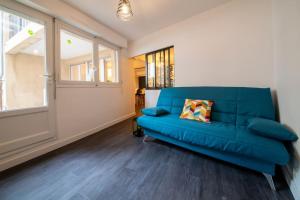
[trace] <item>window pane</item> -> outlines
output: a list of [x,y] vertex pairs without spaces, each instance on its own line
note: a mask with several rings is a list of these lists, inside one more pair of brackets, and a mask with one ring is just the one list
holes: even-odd
[[118,82],[118,74],[117,51],[101,45],[98,46],[99,64],[99,78],[100,82]]
[[164,51],[165,59],[165,75],[166,73],[165,77],[166,77],[165,83],[166,83],[165,87],[170,87],[170,63],[169,56],[170,50],[168,49]]
[[160,75],[160,53],[158,52],[156,53],[155,54],[155,59],[156,65],[155,63],[156,68],[155,70],[156,76],[156,80],[155,78],[156,82],[156,87],[161,87],[160,84],[161,75],[160,77],[161,73]]
[[74,34],[64,30],[60,30],[60,47],[61,69],[61,80],[72,81],[94,81],[93,64],[92,62],[93,58],[93,45],[92,41],[86,39]]
[[2,85],[0,82],[0,95],[1,93],[0,108],[1,111],[46,106],[46,84],[44,76],[46,74],[45,67],[45,29],[44,25],[37,23],[14,14],[9,13],[4,11],[0,11],[0,32],[1,40],[0,51],[2,55],[0,61],[0,74],[2,81]]
[[155,56],[156,56],[156,87],[160,88],[165,87],[165,56],[164,51],[160,51],[158,52],[157,52]]
[[155,86],[155,69],[154,54],[149,54],[151,55],[147,55],[147,59],[148,63],[147,62],[148,70],[147,74],[148,86],[150,88],[154,88]]
[[170,50],[170,70],[169,68],[170,72],[170,87],[174,87],[175,74],[174,65],[174,48],[173,46]]

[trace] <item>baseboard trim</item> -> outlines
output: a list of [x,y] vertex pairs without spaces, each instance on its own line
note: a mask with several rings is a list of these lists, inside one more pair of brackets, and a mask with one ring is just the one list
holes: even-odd
[[299,185],[296,184],[298,183],[294,183],[293,179],[289,173],[287,168],[285,166],[283,169],[283,173],[285,178],[287,182],[291,192],[295,200],[296,200],[300,199],[300,190]]
[[296,183],[300,181],[300,157],[298,153],[297,153],[294,148],[291,153],[291,158],[292,156],[291,162],[286,166],[282,167],[282,169],[285,179],[288,184],[293,195],[295,200],[296,200],[300,199],[300,190],[299,183]]
[[4,160],[0,161],[0,172],[7,169],[20,164],[27,161],[42,155],[59,148],[74,142],[88,136],[98,132],[111,126],[128,119],[134,116],[135,115],[134,111],[133,113],[128,114],[118,118],[109,122],[107,122],[101,125],[83,132],[77,134],[71,137],[66,138],[62,140],[56,140],[43,145],[39,147],[36,147],[33,149],[28,150],[25,152],[14,155],[4,159]]

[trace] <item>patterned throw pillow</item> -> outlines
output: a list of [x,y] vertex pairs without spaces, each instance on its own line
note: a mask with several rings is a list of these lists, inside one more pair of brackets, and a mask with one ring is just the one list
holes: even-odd
[[181,112],[180,118],[185,119],[195,120],[203,122],[210,122],[211,110],[211,109],[213,102],[208,100],[196,100],[186,99],[185,102],[182,113]]

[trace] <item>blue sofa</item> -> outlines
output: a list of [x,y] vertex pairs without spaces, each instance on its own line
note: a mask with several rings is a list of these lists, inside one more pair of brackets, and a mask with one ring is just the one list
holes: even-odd
[[[144,115],[138,118],[136,123],[144,129],[145,135],[174,144],[193,151],[203,154],[244,167],[261,172],[266,176],[273,189],[270,179],[275,173],[275,165],[286,165],[289,160],[289,155],[283,143],[278,140],[260,136],[252,133],[247,127],[248,123],[248,119],[258,117],[266,119],[275,120],[275,113],[270,90],[269,88],[220,87],[178,87],[162,89],[157,103],[157,107],[166,110],[168,114],[157,116]],[[185,99],[194,99],[211,100],[215,103],[212,108],[211,123],[203,123],[196,121],[181,119],[179,117],[183,107]]]

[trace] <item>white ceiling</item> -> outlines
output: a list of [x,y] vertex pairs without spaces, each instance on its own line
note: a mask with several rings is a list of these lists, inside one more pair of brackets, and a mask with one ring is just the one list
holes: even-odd
[[124,22],[119,20],[116,15],[117,6],[119,0],[61,0],[87,14],[100,22],[113,29],[130,40],[138,39],[150,33],[183,20],[199,13],[210,9],[231,0],[130,0],[134,15],[132,20],[128,22]]

